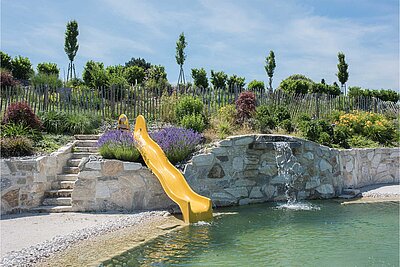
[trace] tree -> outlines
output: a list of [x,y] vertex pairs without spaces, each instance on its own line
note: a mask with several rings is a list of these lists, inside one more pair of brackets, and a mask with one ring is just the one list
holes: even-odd
[[226,74],[222,71],[214,72],[212,69],[211,71],[211,79],[210,79],[212,84],[213,84],[214,89],[221,88],[225,89],[226,88],[226,84],[228,76],[227,74]]
[[152,93],[161,95],[164,89],[168,89],[170,86],[167,79],[167,74],[165,70],[164,66],[158,65],[152,65],[147,71],[147,79],[145,83],[145,87],[151,91]]
[[266,71],[269,78],[269,91],[271,94],[273,90],[272,87],[272,79],[274,74],[275,66],[276,68],[275,57],[274,52],[271,50],[268,57],[266,57],[265,66],[264,65]]
[[139,84],[143,82],[146,74],[143,68],[135,65],[136,66],[130,66],[125,68],[124,72],[124,76],[128,82],[129,84],[134,85]]
[[251,90],[263,90],[261,91],[265,90],[265,85],[263,81],[254,80],[252,81],[248,84],[248,89]]
[[95,62],[91,60],[85,64],[85,66],[82,75],[84,81],[86,85],[92,88],[98,88],[107,85],[107,74],[105,69],[104,68],[104,64],[100,62]]
[[30,61],[27,57],[18,56],[14,58],[13,58],[11,62],[12,68],[12,73],[14,77],[15,78],[21,80],[28,80],[30,77],[34,72],[32,68],[32,65]]
[[106,67],[106,71],[107,75],[112,75],[114,74],[118,76],[123,76],[125,69],[125,67],[121,65],[111,65]]
[[238,76],[234,74],[235,75],[230,76],[227,81],[228,86],[229,90],[234,91],[234,87],[236,86],[238,88],[243,88],[245,84],[245,78],[243,77],[238,77]]
[[282,90],[287,93],[301,94],[305,94],[313,91],[314,82],[310,79],[303,75],[299,74],[295,74],[288,77],[281,82],[279,86],[281,90]]
[[44,62],[43,63],[39,63],[37,66],[37,70],[39,74],[52,75],[59,76],[59,72],[60,72],[59,68],[58,68],[56,63]]
[[68,67],[67,77],[67,81],[71,78],[76,78],[75,66],[74,66],[73,62],[78,50],[79,46],[78,42],[77,37],[79,34],[78,27],[78,23],[74,20],[67,22],[65,36],[65,42],[64,49],[70,61]]
[[146,71],[151,67],[151,63],[147,62],[145,59],[138,57],[140,58],[136,58],[138,59],[132,57],[131,60],[125,63],[125,67],[136,66],[140,67],[145,71]]
[[180,66],[180,70],[178,80],[178,85],[181,83],[185,84],[186,83],[183,69],[183,65],[186,58],[186,54],[185,54],[184,50],[187,45],[187,41],[186,43],[185,38],[183,31],[179,36],[179,38],[176,44],[176,61],[179,66]]
[[8,54],[1,51],[0,52],[0,58],[1,68],[5,69],[9,71],[12,71],[11,57]]
[[208,88],[208,82],[206,70],[203,68],[197,69],[193,68],[195,69],[192,69],[192,73],[191,75],[193,79],[194,83],[195,86],[197,87],[204,88],[202,89]]
[[338,54],[338,59],[339,63],[337,65],[338,69],[338,73],[335,75],[337,76],[340,83],[341,83],[341,88],[343,89],[344,87],[344,92],[346,95],[346,86],[345,84],[348,80],[349,76],[348,69],[348,65],[345,61],[345,57],[344,53],[340,52]]

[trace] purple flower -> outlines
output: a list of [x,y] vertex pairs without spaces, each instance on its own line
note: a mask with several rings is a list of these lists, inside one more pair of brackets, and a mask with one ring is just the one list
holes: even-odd
[[202,135],[196,132],[191,129],[180,128],[176,127],[169,127],[163,129],[156,132],[150,133],[151,138],[162,148],[168,158],[172,163],[176,163],[181,161],[185,159],[195,148],[202,140]]
[[99,139],[97,145],[99,148],[106,144],[109,145],[131,146],[136,146],[136,141],[135,141],[131,132],[118,130],[112,130],[105,132]]

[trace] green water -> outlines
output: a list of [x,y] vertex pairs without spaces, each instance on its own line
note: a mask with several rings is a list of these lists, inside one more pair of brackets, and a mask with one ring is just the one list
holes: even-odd
[[216,217],[211,224],[200,224],[192,225],[158,238],[138,248],[128,251],[120,256],[104,262],[104,266],[259,266],[399,266],[399,203],[354,204],[344,206],[332,201],[311,202],[299,208],[301,210],[281,208],[279,204],[263,204],[238,207],[216,211],[226,214]]

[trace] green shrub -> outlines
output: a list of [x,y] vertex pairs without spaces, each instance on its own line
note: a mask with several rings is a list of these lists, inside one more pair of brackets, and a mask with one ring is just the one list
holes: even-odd
[[38,131],[22,124],[21,124],[7,123],[9,124],[2,125],[1,128],[1,137],[15,137],[22,136],[26,137],[35,141],[38,141],[42,139],[42,133]]
[[98,116],[95,116],[87,114],[81,114],[75,113],[77,114],[69,114],[67,117],[65,127],[65,131],[73,135],[78,134],[91,134],[95,133],[101,122]]
[[176,112],[175,110],[179,99],[177,95],[177,94],[174,93],[170,96],[166,93],[162,95],[161,100],[161,107],[160,105],[161,112],[160,117],[161,121],[169,123],[174,123],[177,121]]
[[234,125],[236,120],[237,112],[235,105],[231,104],[223,106],[219,109],[217,114],[218,116],[218,121],[221,122],[225,122],[229,123],[233,126]]
[[199,133],[203,132],[205,128],[205,123],[202,115],[193,113],[193,114],[188,115],[184,115],[180,121],[180,125],[185,128],[187,129],[191,129]]
[[331,124],[324,120],[314,120],[306,121],[308,120],[303,120],[299,125],[300,129],[302,132],[303,136],[312,141],[318,142],[320,138],[321,133],[326,132],[329,136],[333,136],[334,132],[333,133],[333,128]]
[[359,135],[355,135],[349,139],[349,143],[350,147],[361,148],[375,148],[379,147],[379,143],[367,138],[367,137]]
[[109,146],[113,146],[109,144],[104,144],[104,145],[98,148],[99,152],[99,153],[103,158],[108,159],[113,159],[115,158],[114,154],[114,150]]
[[326,132],[321,132],[318,139],[318,143],[319,143],[326,146],[330,146],[332,145],[331,136]]
[[255,117],[255,124],[257,129],[263,133],[268,133],[276,127],[276,123],[270,112],[270,108],[266,105],[262,105],[256,108]]
[[73,140],[73,136],[59,135],[45,134],[47,135],[43,135],[43,138],[34,144],[35,149],[39,152],[50,153],[57,151],[59,148],[65,145],[69,142]]
[[52,111],[50,111],[39,114],[39,116],[42,122],[46,132],[51,133],[57,134],[61,134],[65,132],[67,124],[68,116],[66,113],[62,112]]
[[31,140],[25,137],[5,137],[0,140],[0,151],[1,157],[12,157],[29,156],[34,154],[34,152],[33,145]]
[[225,121],[221,121],[217,126],[217,131],[219,138],[223,139],[232,134],[233,130],[233,127],[229,122]]
[[351,136],[351,133],[349,128],[337,125],[334,128],[333,143],[339,147],[344,148],[350,148],[350,146],[348,140]]
[[290,119],[286,119],[282,121],[279,124],[279,126],[283,129],[288,133],[292,133],[295,129],[295,128],[291,120]]
[[99,150],[100,156],[101,154],[104,158],[111,159],[116,159],[126,161],[137,161],[140,155],[140,154],[136,147],[135,148],[136,142],[131,133],[127,131],[113,130],[104,133],[99,139],[97,145]]
[[186,115],[197,114],[202,114],[203,112],[203,104],[201,100],[190,96],[186,96],[178,100],[175,111],[176,118],[182,118]]
[[283,121],[286,120],[291,119],[290,114],[287,108],[288,107],[282,106],[278,106],[274,108],[271,113],[272,113],[275,120],[278,124]]

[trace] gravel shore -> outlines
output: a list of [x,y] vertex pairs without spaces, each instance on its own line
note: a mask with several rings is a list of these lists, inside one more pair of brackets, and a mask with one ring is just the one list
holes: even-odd
[[117,232],[125,228],[134,228],[139,232],[143,226],[150,225],[155,226],[168,222],[168,217],[172,217],[167,211],[151,211],[132,214],[98,214],[93,213],[89,214],[81,213],[44,214],[46,215],[30,214],[7,216],[3,216],[1,222],[1,243],[2,257],[0,266],[35,266],[42,262],[46,262],[49,257],[56,255],[86,240],[89,241],[97,237],[106,235],[109,233]]

